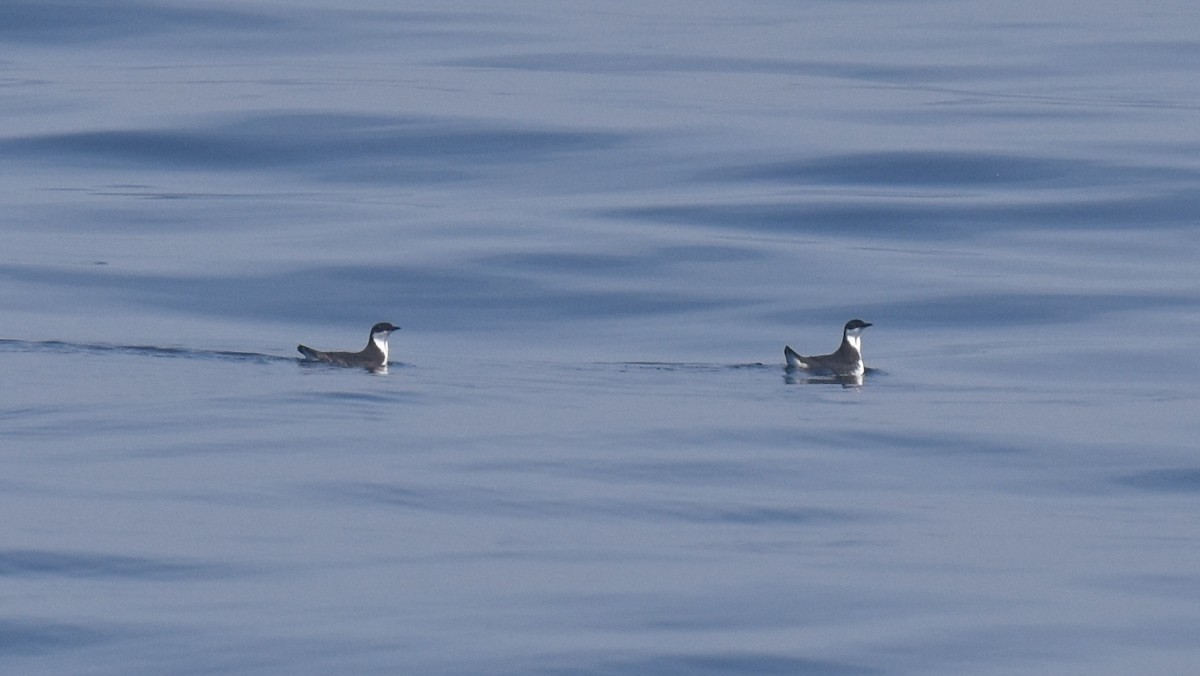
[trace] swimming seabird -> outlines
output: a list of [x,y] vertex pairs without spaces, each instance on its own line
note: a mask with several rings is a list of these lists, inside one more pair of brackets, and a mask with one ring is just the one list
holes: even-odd
[[385,369],[388,362],[388,338],[390,333],[401,328],[386,322],[382,322],[374,325],[371,329],[368,343],[364,349],[358,352],[336,351],[324,352],[302,345],[298,345],[297,349],[307,360],[327,363],[340,366],[374,369]]
[[826,355],[802,356],[788,346],[783,349],[788,370],[801,369],[829,373],[839,376],[860,376],[864,374],[865,368],[862,356],[862,343],[861,335],[864,329],[873,325],[858,319],[853,319],[846,323],[841,344],[837,351]]

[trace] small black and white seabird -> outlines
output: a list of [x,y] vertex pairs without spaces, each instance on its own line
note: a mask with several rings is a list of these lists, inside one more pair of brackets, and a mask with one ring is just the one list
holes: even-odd
[[388,338],[390,333],[401,328],[386,322],[382,322],[374,325],[371,329],[368,343],[364,349],[358,352],[336,351],[323,352],[303,345],[298,345],[297,349],[307,360],[321,362],[341,366],[365,368],[375,370],[385,370],[388,363]]
[[783,349],[788,370],[799,369],[828,373],[838,376],[862,376],[866,371],[862,357],[862,344],[861,333],[872,324],[854,318],[845,324],[841,345],[837,351],[827,355],[809,356],[802,356],[788,346]]

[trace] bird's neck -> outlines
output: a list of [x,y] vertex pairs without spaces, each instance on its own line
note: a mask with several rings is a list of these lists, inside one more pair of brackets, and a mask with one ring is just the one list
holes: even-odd
[[388,357],[388,338],[386,334],[372,334],[371,341],[380,352],[382,352],[383,358],[383,363],[387,365]]
[[861,335],[849,333],[844,334],[844,343],[848,345],[861,354]]

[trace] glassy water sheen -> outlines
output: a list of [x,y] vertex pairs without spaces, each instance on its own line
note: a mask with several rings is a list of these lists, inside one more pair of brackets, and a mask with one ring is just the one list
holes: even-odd
[[[1192,673],[1200,661],[1200,358],[1200,237],[1200,18],[1191,2],[709,2],[513,3],[35,1],[0,2],[0,373],[0,672],[18,674],[1069,674]],[[781,347],[827,353],[854,316],[875,323],[864,336],[871,372],[859,387],[786,377]],[[376,321],[397,322],[388,375],[298,365],[295,345],[358,350]]]

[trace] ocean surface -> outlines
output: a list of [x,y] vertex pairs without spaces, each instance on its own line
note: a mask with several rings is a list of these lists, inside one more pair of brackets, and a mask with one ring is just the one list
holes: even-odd
[[[1009,3],[963,0],[562,2],[5,0],[0,15],[0,673],[33,675],[286,674],[556,675],[1193,674],[1200,662],[1200,14],[1192,1]],[[833,351],[850,318],[873,322],[863,338],[869,372],[860,385],[784,373],[783,345],[807,354]],[[294,346],[359,350],[378,321],[396,322],[388,374],[301,364]]]

